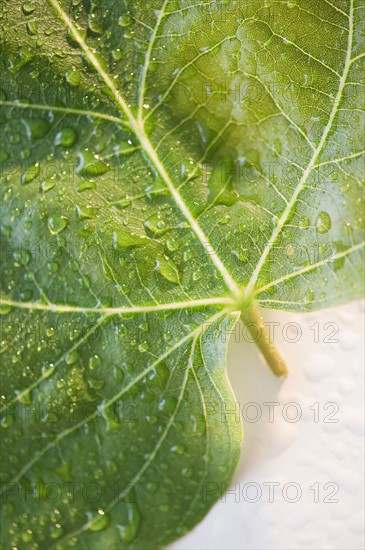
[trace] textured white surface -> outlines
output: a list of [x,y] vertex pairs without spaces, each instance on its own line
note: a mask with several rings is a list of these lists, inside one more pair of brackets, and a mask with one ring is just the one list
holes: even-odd
[[[275,329],[275,342],[288,363],[289,377],[283,383],[273,377],[259,356],[254,344],[232,341],[229,353],[229,374],[244,420],[244,441],[241,459],[231,489],[237,492],[226,495],[226,501],[219,501],[200,525],[191,533],[170,547],[175,550],[202,549],[296,549],[314,549],[359,550],[364,548],[363,532],[364,528],[363,412],[364,406],[364,307],[362,303],[352,303],[345,306],[308,315],[302,315],[280,312],[267,312],[265,320],[281,323]],[[298,323],[302,335],[297,343],[284,342],[282,332],[288,330],[289,338],[295,339],[298,328],[285,326],[289,322]],[[296,502],[288,502],[283,498],[295,499],[295,486],[283,487],[288,483],[294,483],[301,489],[301,498]],[[270,502],[268,484],[272,482],[280,483],[274,489],[274,495]],[[273,423],[269,418],[269,403],[275,403]],[[302,412],[302,416],[296,423],[287,420]],[[319,342],[315,342],[314,322],[319,330]],[[256,499],[257,490],[263,494],[257,503],[248,501]],[[335,326],[325,323],[337,323],[338,333],[330,336]],[[256,422],[249,421],[262,411],[262,417]],[[338,343],[323,342],[326,337]],[[338,493],[330,496],[337,484]],[[326,497],[339,502],[325,502]],[[292,401],[298,405],[286,407]]]

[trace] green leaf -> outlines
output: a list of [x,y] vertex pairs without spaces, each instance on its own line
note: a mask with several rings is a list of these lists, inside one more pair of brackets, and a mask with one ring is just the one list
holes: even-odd
[[[228,336],[239,316],[248,324],[260,321],[259,306],[305,312],[359,298],[363,292],[363,98],[362,93],[364,4],[361,0],[210,2],[138,0],[84,2],[59,0],[20,2],[14,0],[3,4],[1,66],[1,200],[2,257],[1,268],[2,392],[2,543],[5,548],[160,548],[198,524],[232,479],[241,446],[241,426],[232,413],[235,399],[225,373]],[[283,365],[264,340],[258,344],[277,374],[285,373]]]

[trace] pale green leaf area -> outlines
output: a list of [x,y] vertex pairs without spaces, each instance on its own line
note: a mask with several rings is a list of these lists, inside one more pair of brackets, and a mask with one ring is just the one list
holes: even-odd
[[[259,319],[264,307],[305,312],[359,298],[363,292],[364,59],[364,0],[164,1],[1,0],[1,206],[2,474],[2,549],[82,549],[161,548],[193,528],[220,496],[212,487],[228,487],[240,455],[242,429],[231,411],[235,398],[226,375],[227,337],[240,315],[246,324]],[[259,345],[275,371],[285,373],[275,352],[264,340]]]

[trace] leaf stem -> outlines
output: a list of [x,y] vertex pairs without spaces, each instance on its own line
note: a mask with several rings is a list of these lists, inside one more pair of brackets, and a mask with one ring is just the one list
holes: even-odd
[[273,373],[278,377],[285,377],[288,373],[286,365],[283,359],[274,345],[269,332],[264,324],[264,320],[258,307],[251,303],[250,306],[246,307],[241,310],[241,319],[248,330]]

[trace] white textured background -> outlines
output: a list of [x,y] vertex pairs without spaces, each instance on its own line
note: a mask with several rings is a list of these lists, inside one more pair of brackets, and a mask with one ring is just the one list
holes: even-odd
[[[219,501],[205,519],[195,530],[170,547],[175,550],[202,549],[290,549],[294,550],[309,549],[363,550],[364,546],[364,484],[363,435],[364,403],[364,303],[355,302],[341,307],[313,314],[299,315],[281,312],[266,312],[266,320],[280,322],[275,341],[287,362],[289,370],[289,377],[283,383],[274,378],[259,356],[254,344],[231,342],[229,354],[229,375],[241,409],[251,402],[256,402],[256,406],[244,409],[244,440],[241,459],[231,489],[236,489],[238,494],[228,494],[225,502]],[[284,341],[281,334],[285,324],[294,321],[301,326],[302,336],[297,344]],[[283,420],[284,406],[294,401],[301,407],[302,417],[296,424]],[[302,495],[298,502],[288,503],[283,496],[283,486],[293,481],[301,487]],[[323,343],[324,338],[330,334],[331,327],[325,328],[326,323],[337,323],[339,332],[333,337],[339,343]],[[258,503],[247,502],[255,497],[253,485],[245,495],[246,483],[257,483],[263,493]],[[334,497],[338,502],[323,502],[331,492],[331,485],[324,489],[327,482],[335,482],[340,489]],[[337,403],[338,411],[333,417],[338,423],[324,422],[326,416],[334,410],[332,406],[325,410],[326,403]],[[263,402],[280,402],[274,413],[274,422],[269,422],[269,409]],[[263,483],[278,482],[280,486],[275,487],[274,502],[269,502],[269,488]],[[309,329],[316,321],[319,325],[320,343],[314,343],[314,331]],[[314,491],[308,488],[319,482],[319,503],[315,502]],[[314,421],[314,411],[309,408],[318,402],[319,422]],[[256,423],[248,421],[247,417],[253,418],[261,408],[262,416]],[[286,411],[294,416],[296,410],[292,408]],[[293,498],[295,493],[289,490],[288,497]]]

